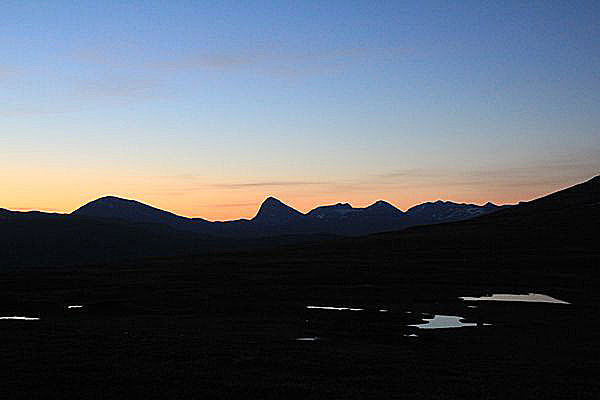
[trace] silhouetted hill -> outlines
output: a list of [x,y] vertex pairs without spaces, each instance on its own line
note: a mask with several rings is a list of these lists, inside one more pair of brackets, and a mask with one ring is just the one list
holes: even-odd
[[207,236],[181,231],[164,224],[130,223],[122,220],[74,215],[33,212],[21,213],[0,214],[0,252],[2,256],[2,266],[17,266],[56,265],[112,261],[126,258],[197,253],[210,248],[216,240]]
[[322,219],[325,218],[338,218],[343,217],[350,213],[352,213],[356,210],[350,204],[346,203],[339,203],[332,205],[320,206],[310,211],[305,215],[318,218]]
[[395,218],[402,217],[406,214],[389,203],[382,200],[380,200],[365,208],[362,213],[366,216],[374,216]]
[[381,200],[380,200],[369,206],[364,208],[355,208],[347,203],[338,203],[334,205],[322,206],[316,208],[308,212],[306,215],[310,217],[315,217],[321,219],[337,219],[363,217],[384,217],[393,219],[403,217],[404,213],[389,203]]
[[254,238],[287,235],[303,235],[326,234],[356,236],[373,233],[403,229],[409,226],[463,220],[495,211],[500,208],[489,203],[485,206],[447,202],[428,203],[412,208],[410,213],[405,213],[387,202],[380,200],[365,208],[355,208],[346,203],[316,207],[305,215],[273,197],[268,197],[261,205],[255,217],[250,220],[240,220],[217,222],[210,222],[200,218],[187,218],[132,200],[127,200],[112,196],[106,196],[88,203],[71,214],[75,215],[102,218],[117,219],[133,223],[154,223],[165,224],[175,229],[214,236],[234,238]]
[[400,240],[402,248],[429,251],[434,248],[454,253],[476,251],[492,257],[516,252],[543,255],[564,251],[566,247],[574,251],[578,249],[597,249],[597,234],[600,223],[600,175],[588,181],[529,202],[522,202],[515,206],[504,208],[490,214],[459,222],[413,227],[401,232],[390,232],[359,239],[361,245],[353,244],[348,249],[356,248],[360,251],[376,251],[369,247],[387,247]]
[[[0,214],[0,268],[71,265],[93,263],[101,263],[160,256],[179,256],[268,247],[326,240],[334,238],[332,235],[320,234],[295,235],[291,234],[273,235],[269,237],[227,238],[179,229],[179,226],[173,227],[168,223],[134,223],[116,218],[102,218],[79,215],[35,212],[18,212],[3,210]],[[215,231],[218,231],[219,223],[215,223]]]
[[282,225],[293,222],[295,220],[303,216],[303,214],[273,197],[268,197],[261,205],[257,214],[251,221],[254,223],[264,225]]
[[[597,239],[600,210],[600,178],[539,199],[466,221],[408,228],[403,231],[285,246],[259,239],[247,251],[139,260],[83,267],[38,270],[0,271],[2,315],[40,316],[40,321],[7,321],[2,325],[6,387],[17,387],[22,398],[85,398],[92,390],[110,398],[124,398],[123,387],[134,388],[133,398],[191,397],[266,398],[391,398],[405,392],[411,398],[586,398],[597,399],[598,321],[600,299],[598,267],[600,260]],[[163,224],[129,224],[114,220],[36,213],[2,213],[0,251],[4,258],[15,243],[10,241],[16,231],[22,257],[28,257],[30,248],[45,259],[57,256],[51,252],[57,244],[65,257],[102,255],[105,249],[154,251],[171,234],[161,235],[160,228],[178,235],[182,233]],[[546,294],[572,304],[492,303],[468,307],[458,296],[532,292]],[[453,329],[417,329],[426,315],[458,315],[477,326]],[[357,307],[357,312],[307,309],[309,305]],[[4,228],[9,220],[28,220],[23,223]],[[219,244],[203,239],[198,245],[215,247]],[[69,304],[83,305],[82,309],[68,309]],[[297,243],[302,237],[293,237],[287,243]],[[157,237],[136,229],[150,229]],[[106,349],[118,349],[117,358]],[[307,224],[318,219],[299,218]],[[27,227],[23,236],[18,227]]]
[[520,202],[517,207],[504,210],[498,215],[511,215],[515,216],[520,215],[524,216],[546,212],[554,212],[563,213],[576,210],[587,210],[593,213],[597,212],[600,205],[600,175],[587,181],[565,189],[528,202]]
[[150,206],[134,200],[129,200],[111,196],[106,196],[88,203],[73,212],[73,215],[113,219],[118,219],[131,222],[142,223],[155,223],[166,224],[176,228],[194,231],[198,229],[201,224],[206,224],[209,222],[199,218],[192,219],[176,215],[172,213]]
[[[0,251],[3,255],[2,266],[29,265],[54,265],[109,261],[127,258],[197,254],[226,250],[247,249],[320,240],[342,235],[352,236],[387,231],[393,232],[338,243],[353,243],[345,251],[378,251],[373,249],[397,244],[401,237],[401,248],[434,249],[451,251],[486,250],[493,254],[525,248],[552,251],[553,246],[588,247],[595,243],[600,219],[600,176],[586,182],[532,201],[509,207],[500,207],[489,204],[482,206],[444,202],[429,203],[411,208],[406,214],[382,200],[366,208],[355,208],[343,203],[316,208],[305,215],[273,198],[266,199],[254,220],[215,222],[186,218],[133,201],[110,197],[102,198],[88,204],[69,215],[34,211],[21,213],[0,208]],[[470,218],[464,221],[410,228],[411,224],[448,221]]]
[[405,213],[411,222],[410,225],[426,225],[439,223],[460,221],[472,218],[494,212],[506,206],[498,206],[489,202],[482,206],[471,204],[460,204],[448,201],[440,201],[433,202],[428,202],[412,207]]

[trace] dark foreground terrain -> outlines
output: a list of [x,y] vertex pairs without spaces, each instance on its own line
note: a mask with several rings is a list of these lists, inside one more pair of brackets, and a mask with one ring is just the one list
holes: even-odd
[[[0,273],[0,316],[40,317],[35,321],[0,320],[0,377],[3,398],[242,398],[275,399],[375,398],[496,399],[600,399],[600,347],[597,340],[600,336],[600,250],[597,227],[600,222],[600,180],[596,179],[551,196],[466,222],[414,228],[402,232],[253,251],[167,259],[152,259],[93,266],[6,270]],[[572,304],[461,301],[458,296],[530,292],[543,293]],[[455,315],[480,325],[473,327],[427,330],[410,327],[432,314]],[[360,311],[310,309],[306,306],[341,306],[364,309]],[[314,342],[296,339],[318,337]]]

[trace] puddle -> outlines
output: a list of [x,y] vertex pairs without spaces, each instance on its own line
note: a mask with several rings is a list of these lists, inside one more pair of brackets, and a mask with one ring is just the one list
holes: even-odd
[[82,305],[70,305],[66,307],[69,309],[79,309],[85,307]]
[[502,301],[525,302],[552,303],[557,304],[571,304],[569,303],[546,295],[533,293],[530,293],[525,295],[509,294],[493,294],[489,296],[473,297],[458,297],[461,299],[467,301]]
[[420,324],[408,325],[422,329],[434,329],[451,328],[468,327],[477,326],[477,323],[465,323],[461,322],[463,318],[459,316],[437,315],[432,318],[423,318],[428,322]]
[[386,313],[390,311],[387,309],[380,309],[379,312]]
[[296,338],[296,341],[316,341],[321,339],[318,337],[299,337],[301,338]]
[[307,309],[317,309],[326,310],[345,311],[362,311],[365,309],[359,308],[342,307],[324,306],[306,306]]
[[0,317],[0,320],[23,320],[27,321],[38,320],[41,318],[32,317],[16,316],[6,316],[4,317]]

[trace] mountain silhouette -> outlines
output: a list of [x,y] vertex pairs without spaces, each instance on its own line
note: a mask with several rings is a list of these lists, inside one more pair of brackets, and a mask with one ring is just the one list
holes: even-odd
[[256,216],[250,220],[251,222],[263,225],[283,225],[291,222],[303,216],[303,214],[273,197],[268,197],[261,205]]
[[212,222],[199,218],[187,218],[145,204],[137,201],[124,199],[113,196],[106,196],[90,202],[73,212],[72,215],[122,220],[133,223],[142,223],[165,224],[176,229],[220,237],[249,238],[285,235],[293,234],[298,235],[326,234],[354,236],[387,231],[404,229],[409,226],[457,221],[471,218],[492,212],[502,208],[489,203],[484,206],[446,202],[427,203],[411,208],[406,214],[386,201],[380,200],[364,208],[354,208],[348,203],[320,206],[304,214],[271,196],[264,200],[255,216],[249,220],[242,219],[230,221]]
[[406,214],[400,210],[389,203],[383,200],[379,200],[364,209],[363,214],[369,216],[394,217],[402,217]]
[[338,203],[334,205],[322,206],[316,208],[310,211],[305,215],[315,217],[321,219],[328,219],[366,217],[383,217],[396,218],[404,216],[403,212],[387,202],[380,200],[364,208],[355,208],[347,203]]
[[[491,248],[544,246],[548,248],[569,243],[575,246],[594,243],[600,219],[600,176],[586,182],[535,200],[508,207],[489,204],[482,206],[439,201],[416,206],[404,213],[386,202],[379,201],[365,208],[354,208],[346,203],[318,207],[304,215],[271,196],[265,200],[253,220],[217,222],[182,217],[135,201],[109,196],[92,201],[70,214],[47,213],[35,211],[21,212],[0,209],[0,252],[3,256],[3,266],[20,265],[54,265],[96,262],[128,258],[202,253],[245,248],[269,247],[278,244],[321,240],[339,235],[354,236],[365,234],[408,229],[404,238],[414,238],[416,246],[424,248],[442,243],[449,248],[469,248],[482,241]],[[381,233],[368,240],[385,246],[386,240],[376,238],[395,237],[400,233]],[[437,225],[414,227],[432,221]],[[452,222],[457,219],[467,219],[460,222]]]
[[321,219],[326,218],[337,218],[342,217],[348,214],[348,213],[352,213],[355,209],[351,205],[347,203],[338,203],[334,205],[320,206],[308,212],[306,215],[309,216]]
[[134,200],[130,200],[112,196],[105,196],[90,202],[71,213],[73,215],[124,220],[129,222],[142,223],[166,224],[172,227],[185,230],[197,231],[201,231],[200,226],[209,222],[199,218],[193,219],[176,215],[170,212],[159,209]]
[[498,255],[506,256],[513,253],[521,255],[529,253],[532,257],[552,255],[558,248],[576,252],[580,249],[597,249],[597,231],[600,224],[600,175],[590,180],[537,199],[509,207],[503,207],[497,211],[463,221],[412,227],[401,232],[383,233],[368,239],[369,244],[362,248],[364,252],[370,246],[378,247],[401,236],[403,245],[407,248],[431,249],[440,246],[450,249],[459,249],[464,252],[468,249],[476,249],[480,252],[486,252],[492,260]]
[[265,199],[260,206],[256,216],[249,220],[242,219],[230,221],[212,222],[199,218],[187,218],[145,204],[137,201],[124,199],[113,196],[105,196],[90,202],[74,211],[71,215],[121,220],[133,223],[165,224],[176,229],[220,237],[241,238],[250,238],[289,235],[303,235],[326,234],[355,236],[386,231],[399,230],[410,226],[457,221],[475,217],[489,213],[501,208],[490,203],[483,206],[445,202],[427,203],[411,208],[406,214],[386,201],[380,200],[364,208],[354,208],[348,203],[320,206],[304,214],[271,196]]
[[507,206],[498,206],[490,202],[486,203],[484,206],[480,206],[472,204],[460,204],[449,201],[440,201],[424,203],[413,207],[407,210],[406,215],[411,221],[411,225],[426,225],[447,222],[452,222],[464,220],[487,214],[491,212],[496,211]]

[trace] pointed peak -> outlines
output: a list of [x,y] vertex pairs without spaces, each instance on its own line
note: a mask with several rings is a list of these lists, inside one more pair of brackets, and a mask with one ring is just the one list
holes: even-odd
[[276,198],[272,196],[268,196],[262,203],[262,205],[285,205],[283,202]]
[[379,200],[365,208],[364,211],[367,215],[388,216],[399,216],[404,213],[396,207],[389,203],[383,200]]
[[293,218],[304,215],[303,214],[289,206],[272,196],[268,196],[262,203],[256,216],[252,220],[252,221],[264,224],[274,225],[281,224],[288,222]]

